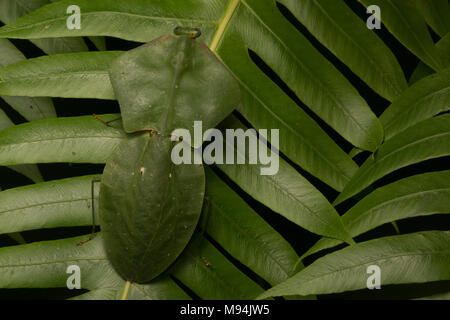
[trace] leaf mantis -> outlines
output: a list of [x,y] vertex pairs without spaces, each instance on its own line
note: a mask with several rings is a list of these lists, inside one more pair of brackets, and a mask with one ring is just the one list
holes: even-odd
[[[166,35],[123,54],[114,61],[110,69],[110,79],[121,109],[122,124],[128,136],[116,149],[107,162],[100,184],[99,203],[100,226],[108,259],[119,274],[128,282],[147,283],[165,271],[178,257],[189,241],[199,220],[203,203],[205,186],[205,176],[202,164],[176,165],[171,161],[171,151],[175,144],[182,143],[172,133],[179,128],[193,130],[193,121],[202,121],[205,127],[212,128],[225,119],[240,102],[240,91],[239,84],[218,58],[202,43],[196,40],[200,35],[200,30],[192,28],[178,28],[174,30],[175,35]],[[192,146],[191,150],[194,154],[202,146]]]

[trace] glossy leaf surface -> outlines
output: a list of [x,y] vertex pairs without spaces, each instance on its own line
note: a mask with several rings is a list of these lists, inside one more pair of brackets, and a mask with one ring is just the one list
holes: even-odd
[[274,296],[291,295],[326,294],[367,288],[367,281],[368,277],[367,268],[371,265],[377,265],[381,270],[381,285],[408,283],[417,283],[450,279],[450,270],[447,265],[450,258],[450,231],[428,231],[404,235],[387,237],[369,241],[342,249],[319,259],[291,278],[265,292],[258,298],[264,298]]

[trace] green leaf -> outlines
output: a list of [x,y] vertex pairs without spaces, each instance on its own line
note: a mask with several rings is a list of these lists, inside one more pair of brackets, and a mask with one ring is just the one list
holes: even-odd
[[[412,176],[395,182],[377,189],[364,198],[349,210],[342,217],[342,221],[350,233],[352,237],[356,237],[368,231],[387,223],[402,219],[435,214],[445,214],[450,212],[450,171],[438,171]],[[307,256],[325,249],[331,248],[343,242],[334,239],[322,238],[300,258],[302,259]]]
[[424,19],[415,5],[415,1],[405,0],[358,0],[367,7],[371,5],[376,5],[380,7],[381,11],[381,19],[383,23],[394,36],[407,48],[430,67],[437,71],[443,68],[443,66],[430,34],[429,33]]
[[[46,182],[5,190],[0,193],[0,201],[1,205],[0,218],[0,234],[18,232],[30,230],[54,228],[59,227],[86,226],[92,225],[92,203],[91,186],[92,180],[99,176],[87,176]],[[97,196],[99,187],[94,187],[96,197]],[[20,203],[16,199],[21,199]],[[96,213],[98,213],[98,208],[96,208]]]
[[0,57],[2,58],[0,62],[0,66],[2,66],[2,67],[7,65],[12,64],[25,60],[26,58],[22,53],[22,52],[15,47],[9,40],[5,39],[0,39]]
[[[98,50],[102,51],[106,51],[106,39],[103,37],[89,37],[89,38],[94,45],[95,45]],[[52,2],[56,2],[61,0],[49,0]],[[64,39],[68,39],[66,38],[61,38]],[[80,49],[79,51],[81,51]]]
[[334,206],[356,194],[364,189],[381,177],[400,168],[426,160],[446,156],[450,154],[450,114],[445,114],[434,118],[423,121],[401,132],[384,143],[377,152],[375,158],[368,158],[335,201]]
[[[254,212],[231,190],[213,174],[209,170],[208,175],[208,201],[211,205],[205,207],[207,233],[228,252],[240,260],[245,265],[271,283],[276,284],[293,274],[292,266],[297,260],[296,254],[286,241]],[[80,177],[51,181],[29,186],[21,187],[0,192],[0,202],[6,210],[0,214],[0,233],[71,226],[86,226],[92,224],[91,191],[91,183],[95,176]],[[94,184],[94,199],[98,198],[99,185]],[[242,238],[248,239],[248,243],[243,247]],[[20,203],[16,202],[17,197],[24,200]],[[275,271],[267,266],[276,266]],[[203,256],[196,253],[196,259]],[[110,293],[101,291],[107,296]],[[96,205],[95,213],[99,211]],[[90,293],[85,298],[91,297]],[[94,221],[98,223],[98,217]],[[81,240],[86,240],[86,236]]]
[[450,213],[450,171],[438,171],[417,175],[403,179],[383,187],[377,189],[355,205],[342,216],[343,223],[348,229],[353,237],[375,228],[385,223],[406,218],[429,215],[439,213]]
[[402,93],[384,112],[381,116],[380,120],[385,130],[386,140],[400,132],[416,124],[421,121],[432,117],[444,111],[450,110],[450,68],[449,68],[425,78],[416,83]]
[[24,117],[26,120],[31,121],[49,118],[56,118],[56,113],[51,99],[47,98],[30,97],[2,96],[1,98]]
[[230,188],[215,175],[211,170],[206,169],[206,192],[205,207],[203,211],[207,233],[230,254],[271,284],[275,285],[285,280],[294,274],[293,267],[299,257],[287,242],[254,211]]
[[86,236],[81,237],[71,238],[62,240],[39,242],[23,245],[0,248],[0,264],[2,271],[0,274],[0,287],[5,288],[35,288],[44,287],[65,287],[68,276],[65,271],[69,265],[78,265],[82,273],[82,288],[89,289],[95,289],[100,287],[105,278],[111,278],[113,281],[110,286],[119,285],[123,281],[114,273],[105,257],[101,244],[101,237],[99,236],[82,246],[77,246],[78,243],[86,238]]
[[274,296],[293,295],[326,294],[342,292],[352,290],[364,289],[369,276],[366,269],[371,265],[377,265],[381,271],[381,286],[406,283],[420,283],[450,279],[450,270],[447,265],[450,258],[450,231],[428,231],[423,232],[377,239],[354,245],[328,255],[319,259],[286,281],[270,289],[258,297],[260,299]]
[[[115,94],[120,104],[122,119],[125,131],[130,133],[145,130],[153,129],[164,135],[170,135],[176,128],[190,128],[191,137],[194,137],[194,122],[200,120],[205,130],[214,127],[234,110],[240,104],[240,88],[236,81],[220,61],[204,44],[185,36],[163,36],[147,44],[123,54],[113,61],[110,71],[110,77]],[[202,141],[195,141],[192,145],[196,148],[201,147]]]
[[[249,86],[243,86],[243,103],[239,106],[238,110],[252,125],[256,129],[276,128],[280,130],[280,136],[279,147],[292,161],[298,164],[307,171],[340,192],[356,171],[358,167],[344,151],[336,144],[330,138],[306,113],[288,98],[275,84],[266,81],[266,77],[252,62],[246,53],[237,51],[230,48],[229,57],[236,60],[235,64],[242,66],[234,75],[253,85]],[[282,105],[284,108],[276,108],[275,105]],[[271,137],[265,137],[269,142]]]
[[[76,245],[81,241],[86,240],[86,236],[51,241],[39,242],[23,245],[0,248],[0,288],[45,288],[66,287],[66,282],[70,274],[66,273],[67,267],[74,264],[80,268],[81,276],[81,287],[92,291],[87,297],[101,297],[105,299],[119,299],[125,283],[114,271],[106,258],[103,248],[101,235],[99,234],[92,240],[81,246]],[[150,299],[188,299],[186,293],[182,290],[169,278],[165,277],[153,283],[144,286],[133,284],[129,296]]]
[[263,289],[252,280],[247,277],[228,260],[224,258],[216,248],[198,234],[195,234],[191,242],[172,268],[168,271],[170,274],[189,288],[198,296],[203,299],[218,300],[238,300],[242,299],[249,300],[254,298],[263,292]]
[[[17,165],[13,166],[8,167],[17,172],[22,174],[30,179],[35,182],[39,182],[43,180],[42,176],[37,166],[31,165]],[[0,108],[0,131],[8,128],[14,126],[14,124],[4,112]]]
[[[0,165],[47,162],[85,162],[102,163],[109,156],[97,151],[97,143],[103,144],[111,152],[119,141],[115,139],[110,139],[111,133],[118,138],[123,137],[124,133],[108,127],[92,117],[75,117],[68,119],[57,119],[46,122],[38,122],[23,126],[25,129],[20,126],[5,133],[0,133],[0,137],[8,137],[8,140],[0,139],[0,150],[3,152],[0,155]],[[313,149],[313,158],[309,160],[309,156],[305,153],[296,151],[302,158],[312,162],[317,168],[329,176],[328,181],[340,181],[343,189],[344,181],[350,181],[350,176],[344,180],[342,175],[332,171],[331,166],[335,166],[335,162],[339,159],[348,167],[352,168],[350,172],[356,172],[357,166],[343,151],[336,147],[336,149],[326,149],[326,147],[331,140],[323,132],[311,130],[311,133],[323,134],[323,138],[327,141],[323,145],[323,153],[327,153],[331,157],[328,161],[315,147],[305,140]],[[81,140],[76,143],[76,150],[64,151],[59,147],[64,146],[68,147],[67,143],[64,145],[64,139],[73,142],[83,138],[83,132],[77,129],[77,124],[88,132],[96,137],[91,139],[92,143],[84,144]],[[27,152],[31,152],[35,160],[30,156],[22,157],[16,152],[18,148],[25,148]],[[105,117],[101,116],[106,120],[114,119],[114,116]],[[338,150],[339,154],[333,156],[333,150]],[[56,135],[60,138],[56,140],[51,137]],[[28,142],[36,140],[37,136],[41,138],[33,143]],[[318,136],[312,138],[319,143]],[[34,135],[32,133],[38,131],[42,133]],[[7,162],[7,158],[14,159]],[[49,129],[52,133],[46,132]],[[315,125],[313,121],[309,123]],[[101,138],[103,134],[106,138]],[[315,159],[316,156],[321,158]],[[85,135],[84,139],[88,139]],[[12,142],[13,146],[9,146]],[[60,155],[58,151],[62,152]]]
[[[39,8],[50,3],[50,0],[2,0],[0,3],[0,19],[3,23],[8,24],[13,22],[20,17],[38,9]],[[33,39],[31,42],[48,54],[52,54],[84,51],[88,51],[88,48],[82,38],[77,38],[71,37],[73,38],[43,39]],[[66,19],[70,16],[66,14]]]
[[357,148],[353,148],[349,153],[349,156],[352,158],[356,157],[357,155],[362,153],[363,152],[365,151]]
[[107,50],[106,43],[106,39],[103,37],[89,37],[89,38],[99,51],[105,51]]
[[324,237],[320,239],[310,248],[300,257],[299,261],[303,260],[306,257],[326,249],[332,248],[338,245],[343,243],[341,240]]
[[[448,34],[440,40],[436,45],[437,50],[441,57],[441,59],[445,68],[450,68],[450,53],[449,55],[450,49],[450,34]],[[418,65],[423,64],[421,61]]]
[[[246,192],[254,198],[281,215],[300,226],[314,233],[340,239],[353,244],[353,241],[344,227],[338,214],[324,196],[306,179],[281,158],[278,159],[279,163],[278,173],[271,175],[261,175],[261,170],[267,165],[257,164],[250,164],[248,152],[239,145],[227,139],[224,143],[234,149],[235,153],[234,159],[245,159],[243,164],[218,164],[216,165],[234,181]],[[246,128],[234,118],[230,118],[221,125],[226,128]],[[279,156],[275,152],[271,150],[269,155],[273,158]]]
[[14,126],[14,124],[4,112],[1,108],[0,110],[0,131],[8,128],[12,126]]
[[[112,0],[93,1],[89,0],[62,0],[34,11],[30,14],[7,25],[0,34],[1,37],[28,39],[33,39],[75,36],[110,36],[138,42],[147,42],[165,34],[171,34],[173,29],[178,26],[197,27],[201,29],[205,39],[210,40],[225,9],[227,2],[222,0],[218,2],[190,0],[179,2],[169,2],[162,0],[149,2],[145,0],[133,0],[122,3]],[[69,5],[78,5],[81,9],[81,15],[82,25],[81,29],[68,30],[66,23],[68,15],[66,11]],[[109,27],[114,24],[114,28]]]
[[[260,133],[261,142],[267,140],[275,147],[272,154],[280,154],[279,173],[273,177],[261,176],[259,170],[265,166],[241,165],[226,169],[218,165],[214,170],[222,177],[221,171],[249,195],[240,197],[209,171],[207,197],[203,207],[206,238],[197,234],[170,271],[147,286],[127,285],[111,266],[101,248],[104,265],[98,263],[88,251],[102,245],[102,232],[92,241],[76,247],[87,235],[67,244],[67,250],[61,256],[62,240],[40,243],[44,247],[13,246],[10,251],[0,248],[0,266],[5,265],[6,274],[0,282],[12,280],[7,288],[28,288],[33,279],[18,279],[35,276],[29,269],[37,272],[34,287],[64,287],[68,274],[57,269],[73,258],[86,262],[82,269],[82,284],[90,291],[73,299],[118,299],[126,292],[129,299],[189,299],[183,288],[194,296],[207,299],[250,299],[258,296],[266,285],[259,277],[276,286],[295,274],[293,266],[298,257],[287,242],[245,203],[248,196],[310,231],[330,237],[320,239],[321,247],[327,247],[327,242],[341,243],[352,235],[346,224],[320,192],[298,173],[296,165],[343,194],[361,191],[386,174],[409,164],[448,154],[447,121],[441,121],[445,116],[427,119],[445,110],[446,96],[438,91],[445,88],[444,68],[448,57],[439,48],[444,39],[435,48],[441,60],[433,58],[425,22],[437,21],[438,12],[414,10],[416,2],[382,0],[403,9],[412,7],[414,11],[394,12],[381,6],[383,19],[395,16],[406,19],[385,24],[403,44],[430,64],[442,63],[437,74],[408,91],[398,64],[385,44],[341,1],[321,0],[305,1],[279,0],[328,50],[344,63],[374,91],[394,102],[386,113],[399,121],[400,127],[390,124],[391,133],[384,144],[382,125],[350,82],[279,11],[274,0],[234,0],[222,1],[192,0],[162,1],[131,0],[121,3],[114,1],[63,0],[42,8],[1,28],[0,37],[40,38],[114,36],[129,40],[146,42],[171,33],[175,25],[201,27],[203,34],[199,41],[206,42],[240,84],[243,100],[236,113],[248,126],[257,129],[279,129],[279,144],[275,136]],[[119,121],[109,122],[108,127],[92,117],[38,121],[0,131],[0,164],[15,165],[44,162],[104,163],[126,136]],[[0,69],[0,94],[36,97],[59,97],[115,99],[108,73],[111,63],[121,52],[97,54],[52,56],[45,60],[33,59]],[[91,223],[91,176],[39,184],[31,189],[19,188],[0,192],[0,207],[7,203],[7,211],[0,215],[0,230],[32,230]],[[362,230],[397,219],[430,214],[434,210],[448,212],[448,193],[434,188],[449,179],[446,173],[437,179],[421,181],[419,177],[404,185],[400,183],[373,190],[345,215],[360,217],[355,229]],[[351,157],[334,142],[336,133],[351,143],[355,150],[375,151],[363,167],[368,173],[358,177],[358,167]],[[65,25],[68,14],[64,11],[72,4],[81,4],[82,30],[68,30]],[[419,66],[412,80],[434,71]],[[207,85],[192,81],[197,95],[202,95]],[[370,256],[374,251],[361,248],[355,259]],[[428,275],[430,259],[423,259],[423,274]],[[310,111],[325,121],[325,127],[310,117]],[[87,284],[83,283],[83,273],[95,273]],[[398,257],[395,262],[409,266],[411,262]],[[100,116],[104,122],[115,119],[115,115]],[[336,264],[355,261],[350,255]],[[392,266],[391,278],[402,273]],[[353,281],[337,277],[345,286]],[[47,2],[50,0],[30,0],[29,4]],[[416,250],[420,241],[412,242],[410,248]],[[369,275],[362,269],[363,277],[362,286]],[[16,249],[23,254],[20,258],[12,253]],[[326,267],[336,267],[331,258]],[[411,110],[406,117],[400,110]],[[52,283],[55,271],[58,284]],[[95,185],[94,198],[100,189]],[[231,116],[225,124],[233,123]],[[351,249],[367,243],[347,247]]]
[[299,1],[294,0],[281,0],[280,3],[286,6],[305,27],[324,45],[368,85],[381,96],[391,101],[407,87],[407,82],[400,66],[392,52],[374,32],[367,28],[365,23],[342,1],[330,0]]
[[[41,120],[15,126],[0,132],[0,165],[11,165],[37,163],[70,162],[75,163],[105,163],[118,143],[125,137],[125,133],[120,129],[108,126],[91,116],[85,116],[81,117],[63,118]],[[117,119],[117,115],[105,115],[101,117],[105,121]]]
[[[114,91],[120,104],[123,125],[126,132],[147,132],[121,143],[106,164],[100,191],[100,221],[108,256],[114,267],[123,278],[133,282],[147,283],[162,273],[174,262],[184,249],[195,229],[200,216],[204,193],[205,179],[202,164],[175,164],[172,157],[174,145],[169,136],[176,128],[192,128],[192,137],[195,130],[194,122],[199,120],[207,128],[214,127],[229,114],[240,102],[240,91],[237,82],[223,65],[205,45],[187,36],[164,36],[147,44],[123,54],[112,62],[110,76]],[[191,144],[196,148],[201,147],[201,141]],[[177,144],[193,143],[190,138]]]
[[[272,0],[230,0],[227,12],[226,2],[212,4],[210,1],[184,2],[180,7],[157,0],[152,6],[142,0],[128,1],[126,6],[119,5],[111,0],[95,3],[85,0],[61,1],[45,7],[0,29],[0,37],[27,38],[34,38],[62,36],[91,35],[109,35],[129,40],[146,42],[165,34],[170,34],[176,25],[184,26],[193,24],[204,32],[203,41],[211,44],[211,49],[219,55],[232,72],[236,73],[238,66],[227,62],[230,58],[222,48],[229,46],[230,36],[237,37],[239,41],[231,46],[245,54],[249,48],[256,52],[277,72],[305,103],[349,141],[359,147],[369,150],[375,150],[382,140],[382,129],[377,119],[365,102],[347,80],[279,13],[275,15],[265,13],[277,10]],[[65,23],[65,10],[70,2],[83,8],[83,27],[79,30],[67,30]],[[281,63],[277,56],[270,54],[275,49],[286,53],[287,63]],[[116,28],[104,28],[112,18]],[[249,25],[254,25],[253,32],[248,34]],[[150,12],[158,12],[157,16],[150,16]],[[240,60],[239,69],[246,62]],[[51,26],[46,30],[42,28],[46,25]],[[315,99],[319,95],[323,96],[320,100]],[[300,73],[301,77],[293,76]],[[212,35],[217,26],[217,32]]]
[[82,38],[50,38],[48,39],[35,39],[29,40],[33,43],[40,48],[46,53],[50,55],[56,54],[81,52],[90,51]]
[[19,244],[25,244],[26,242],[22,235],[19,233],[12,233],[8,234],[8,236]]
[[112,60],[116,58],[121,52],[86,52],[84,53],[74,53],[46,56],[28,60],[4,67],[0,71],[0,94],[7,95],[46,96],[60,97],[85,98],[114,99],[114,93],[109,80],[109,76],[107,70]]
[[148,131],[128,138],[118,145],[106,164],[102,178],[99,197],[99,208],[100,224],[108,257],[117,272],[126,280],[139,283],[147,283],[167,269],[182,252],[194,232],[201,213],[205,188],[204,166],[196,164],[186,164],[176,165],[171,159],[171,152],[174,144],[168,136],[162,135],[150,136]]
[[[264,82],[265,76],[257,67],[252,64],[250,58],[246,57],[247,61],[243,62],[235,61],[241,64],[242,68],[236,76],[245,77],[247,82],[257,84],[253,88],[247,87],[243,94],[243,103],[239,110],[251,123],[255,129],[274,128],[279,128],[281,133],[279,142],[280,148],[291,160],[298,164],[304,169],[340,192],[357,169],[357,165],[344,153],[306,113],[285,96],[277,86],[269,82]],[[243,60],[246,55],[238,57],[235,51],[234,57],[230,51],[230,57]],[[270,108],[278,104],[284,108]],[[269,142],[271,137],[265,137]]]
[[[186,292],[183,291],[173,280],[168,277],[161,277],[154,281],[150,284],[142,285],[134,283],[131,284],[131,287],[126,300],[189,300],[191,299]],[[93,299],[90,296],[89,299]]]
[[450,32],[450,3],[446,0],[415,0],[416,4],[422,14],[427,22],[439,36],[443,37]]
[[[450,34],[448,34],[440,40],[436,45],[437,50],[441,57],[441,59],[445,68],[450,68]],[[409,80],[409,85],[411,85],[423,78],[434,73],[432,69],[422,62],[419,62],[419,64],[411,76]]]
[[[280,77],[296,94],[306,105],[348,141],[359,148],[374,151],[381,142],[383,137],[382,127],[364,100],[341,73],[312,46],[309,41],[288,22],[277,10],[274,1],[246,0],[241,1],[229,24],[230,32],[224,34],[220,44],[217,48],[217,53],[237,77],[243,81],[251,94],[255,91],[256,95],[261,96],[263,88],[256,85],[259,81],[255,81],[251,68],[252,64],[248,54],[248,48],[257,53]],[[247,105],[243,104],[243,113],[252,124],[255,115],[246,110]],[[283,52],[283,59],[273,52]],[[253,31],[249,33],[249,26],[253,26]]]
[[[165,34],[171,33],[176,23],[186,25],[181,22],[173,19],[175,12],[180,19],[192,19],[194,13],[187,17],[183,16],[192,12],[200,15],[205,5],[210,9],[205,11],[216,19],[214,23],[220,23],[214,37],[204,35],[201,39],[210,45],[240,82],[243,93],[243,104],[238,110],[257,128],[279,128],[287,133],[282,135],[279,148],[293,161],[309,172],[340,192],[358,167],[325,133],[322,129],[255,65],[248,55],[248,47],[262,56],[273,69],[283,78],[292,73],[292,68],[297,66],[302,57],[303,48],[298,48],[296,53],[289,51],[286,43],[296,43],[301,35],[279,14],[276,21],[270,21],[271,27],[275,28],[279,25],[283,25],[282,30],[276,30],[280,35],[267,39],[258,40],[254,37],[250,38],[243,24],[234,22],[238,11],[249,15],[259,26],[265,17],[261,10],[267,7],[273,8],[273,4],[269,1],[256,11],[250,8],[246,1],[244,6],[240,1],[233,0],[221,20],[225,6],[212,8],[209,1],[197,3],[198,11],[192,11],[192,7],[183,11],[167,6],[167,2],[154,2],[150,8],[142,9],[143,1],[135,0],[120,8],[125,11],[140,9],[140,13],[153,9],[159,23],[153,23],[151,32],[138,32],[138,28],[130,23],[124,24],[123,28],[114,29],[101,27],[100,19],[90,22],[85,19],[82,31],[91,30],[93,34],[103,34],[107,31],[109,36],[119,36],[115,33],[119,30],[124,38],[130,40],[148,41]],[[311,78],[302,79],[302,83],[306,85],[300,93],[315,106],[318,100],[311,98],[323,93],[328,96],[331,88],[339,87],[338,93],[342,98],[342,104],[336,108],[344,113],[346,108],[356,109],[350,118],[342,115],[332,116],[335,125],[342,126],[341,132],[353,126],[347,121],[353,122],[352,117],[357,117],[363,128],[369,128],[370,133],[365,134],[358,128],[351,137],[357,140],[356,144],[370,144],[367,149],[375,149],[382,139],[381,126],[362,99],[343,77],[334,71],[334,79],[326,79],[330,71],[323,63],[332,67],[323,57],[320,64],[316,62],[321,56],[304,38],[301,43],[308,48],[310,65],[308,70],[315,70],[309,73],[313,78],[322,69],[322,86],[319,80],[311,82]],[[67,97],[113,98],[111,93],[101,96],[102,90],[83,90],[81,94],[77,88],[59,79],[51,88],[45,88],[47,94],[60,96],[62,91]],[[24,25],[46,19],[53,19],[58,10],[62,13],[67,1],[61,1],[50,7],[41,9],[23,19]],[[106,14],[118,5],[109,1],[100,4],[82,1],[72,1],[71,4],[85,4],[84,9],[100,15]],[[289,56],[290,62],[289,66],[279,65],[278,59],[268,56],[271,50],[281,50]],[[258,50],[259,43],[269,43],[272,49]],[[289,76],[285,81],[291,84],[298,81]],[[323,111],[328,110],[329,102],[323,101]],[[85,85],[91,89],[101,84],[98,80],[95,85]],[[66,28],[61,25],[61,32],[68,36]],[[151,37],[141,40],[135,38],[142,35]],[[123,14],[115,14],[115,26],[119,17]],[[233,32],[235,23],[240,33]],[[285,40],[282,34],[291,34]],[[294,74],[307,74],[300,70]],[[32,90],[23,90],[29,94],[33,94]],[[201,29],[207,34],[209,29]],[[266,36],[258,33],[259,38]],[[51,34],[56,29],[49,29]],[[101,86],[108,87],[106,82]],[[307,152],[299,152],[304,148]],[[257,5],[252,1],[251,6]],[[29,29],[26,33],[31,36]],[[97,71],[105,70],[100,67]],[[311,87],[311,83],[318,84]],[[351,101],[345,97],[352,97]],[[342,82],[339,86],[336,81]],[[341,92],[347,92],[345,96]]]
[[[39,119],[56,117],[56,113],[51,99],[47,98],[12,97],[2,96],[1,98],[25,118],[30,121]],[[6,39],[0,39],[0,67],[19,62],[25,60],[25,57],[11,42]]]
[[[98,50],[102,51],[106,51],[106,39],[103,37],[89,37],[89,38],[96,47]],[[61,0],[49,0],[52,2],[56,2]],[[68,38],[64,38],[62,39],[66,39]]]
[[31,180],[36,183],[44,181],[41,173],[39,169],[36,165],[30,165],[24,164],[26,165],[21,165],[7,166],[11,169],[23,175]]
[[[92,117],[74,117],[72,118],[62,118],[36,122],[20,125],[0,133],[0,165],[47,162],[104,163],[125,134],[117,129],[107,126]],[[352,241],[343,227],[335,210],[331,207],[326,199],[304,178],[280,159],[280,170],[276,176],[260,176],[260,165],[231,166],[227,165],[219,165],[223,170],[232,177],[248,192],[255,198],[296,223],[322,235],[327,235],[348,241]],[[264,182],[268,189],[262,193],[255,189],[256,185],[251,182],[255,178]],[[105,121],[116,116],[102,116]],[[22,154],[33,154],[33,157],[21,157]],[[292,194],[291,188],[297,191]]]
[[426,297],[419,298],[414,300],[450,300],[450,292],[445,292],[447,293],[443,293],[430,296]]

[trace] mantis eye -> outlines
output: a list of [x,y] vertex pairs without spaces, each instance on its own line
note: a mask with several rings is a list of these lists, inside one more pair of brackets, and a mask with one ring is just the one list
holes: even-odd
[[188,36],[193,39],[195,39],[201,36],[201,31],[199,28],[183,27],[179,27],[181,26],[174,28],[174,34],[177,35],[184,35]]

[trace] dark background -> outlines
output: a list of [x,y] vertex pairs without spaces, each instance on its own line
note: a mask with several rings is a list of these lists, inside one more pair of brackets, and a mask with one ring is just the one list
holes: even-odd
[[[236,192],[286,239],[300,255],[313,245],[320,237],[301,228],[272,211],[246,194],[235,184],[217,170],[213,168]],[[319,296],[318,299],[411,299],[450,291],[450,280],[432,283],[388,286],[382,286],[382,290],[359,290],[345,293]],[[284,6],[278,4],[279,8],[283,15],[329,60],[348,78],[378,117],[389,106],[389,102],[381,97],[372,90],[309,33]],[[53,98],[58,117],[64,117],[110,113],[119,113],[119,106],[117,102],[92,99],[69,99]],[[255,53],[250,51],[251,58],[260,68],[302,108],[348,153],[353,147],[313,113],[277,75]],[[40,164],[39,167],[45,180],[51,180],[93,174],[102,173],[104,165],[76,164],[64,163],[66,164]],[[60,299],[82,294],[83,290],[60,289],[0,289],[0,299]],[[374,186],[379,187],[405,177],[426,172],[450,169],[450,156],[427,161],[398,170],[377,181]],[[450,226],[450,217],[443,214],[396,221],[402,234],[426,230],[448,230]],[[420,61],[401,44],[382,26],[382,30],[374,30],[394,53],[408,79]],[[90,233],[90,227],[79,227],[29,231],[21,233],[27,242],[50,240]],[[0,167],[0,186],[3,190],[33,183],[30,180],[5,167]],[[293,163],[283,155],[280,155],[313,184],[332,202],[339,193],[309,174]],[[397,234],[391,224],[387,224],[356,238],[356,242]],[[26,40],[11,40],[29,59],[44,55],[42,51]],[[107,50],[129,50],[141,44],[113,38],[106,38]],[[26,120],[0,99],[0,106],[16,124],[26,122]],[[228,255],[217,244],[218,248],[244,272],[266,288],[266,282]],[[368,17],[365,8],[354,0],[344,0],[364,21]],[[304,261],[306,266],[319,257],[337,249],[333,248],[308,257]],[[337,209],[341,215],[357,201],[350,200],[339,205]],[[0,235],[0,247],[17,244],[6,235]],[[362,153],[355,158],[359,165],[366,159],[369,153]],[[91,51],[96,49],[89,39],[85,38]],[[439,37],[430,29],[434,40],[438,41]],[[239,114],[234,112],[243,122],[250,126]],[[197,298],[194,292],[188,292],[193,298]]]

